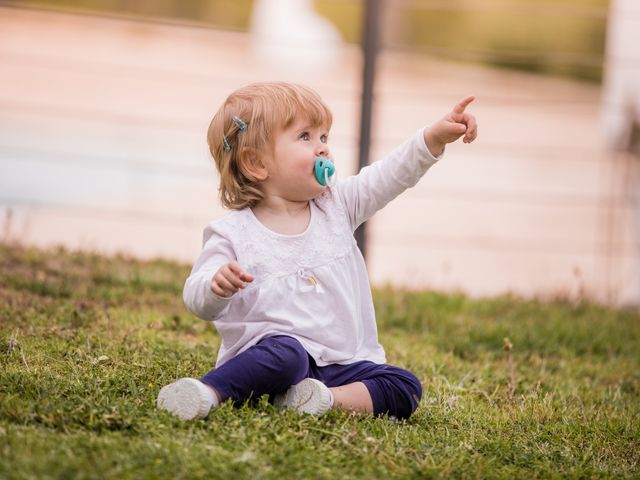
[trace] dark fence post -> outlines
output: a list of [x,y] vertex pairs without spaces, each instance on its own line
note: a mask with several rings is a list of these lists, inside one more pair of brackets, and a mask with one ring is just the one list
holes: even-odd
[[[372,110],[376,55],[378,47],[379,14],[381,0],[364,0],[364,23],[362,44],[364,61],[363,76],[360,142],[358,171],[369,164]],[[366,258],[366,221],[355,232],[355,238],[362,254]]]

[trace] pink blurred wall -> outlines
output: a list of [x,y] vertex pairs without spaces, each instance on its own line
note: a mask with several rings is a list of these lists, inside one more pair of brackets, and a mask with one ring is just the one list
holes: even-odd
[[[341,175],[353,174],[357,156],[361,63],[360,51],[351,45],[337,48],[329,66],[323,63],[285,66],[260,56],[248,34],[0,7],[0,205],[4,238],[42,246],[58,244],[107,252],[123,251],[141,257],[164,256],[192,263],[199,251],[202,226],[225,213],[216,203],[216,174],[207,154],[205,134],[211,116],[229,91],[252,81],[280,79],[305,83],[317,89],[335,113],[331,144]],[[372,157],[379,158],[421,126],[439,118],[462,96],[473,93],[478,99],[471,109],[481,124],[477,143],[450,145],[444,158],[418,185],[385,208],[371,221],[368,260],[372,284],[462,291],[477,297],[505,293],[544,297],[562,295],[576,300],[584,296],[614,304],[637,304],[640,299],[637,241],[631,220],[633,208],[626,194],[633,165],[606,149],[601,123],[601,87],[569,80],[438,61],[412,54],[384,51],[379,60]]]

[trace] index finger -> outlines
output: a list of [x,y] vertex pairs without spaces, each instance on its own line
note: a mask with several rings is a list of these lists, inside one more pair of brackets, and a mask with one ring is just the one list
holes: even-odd
[[472,95],[467,97],[462,100],[455,106],[453,111],[456,113],[460,114],[464,112],[465,108],[476,98]]
[[227,265],[230,271],[235,274],[239,276],[241,273],[242,275],[242,270],[239,264],[235,261],[232,261],[227,264]]
[[228,262],[229,270],[233,273],[238,277],[245,281],[251,281],[254,279],[249,280],[245,280],[248,274],[251,278],[251,275],[246,273],[236,261]]
[[254,276],[248,273],[243,272],[240,276],[241,280],[242,280],[245,282],[254,282],[252,281],[256,278]]

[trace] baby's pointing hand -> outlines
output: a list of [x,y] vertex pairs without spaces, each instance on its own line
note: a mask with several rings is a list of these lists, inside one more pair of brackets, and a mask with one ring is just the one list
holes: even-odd
[[229,297],[236,293],[240,289],[245,288],[246,282],[252,282],[255,278],[250,274],[243,271],[237,262],[232,261],[220,267],[220,268],[213,277],[212,282],[210,287],[212,292],[217,295],[223,297]]
[[424,134],[425,142],[433,155],[437,156],[442,152],[446,144],[454,142],[464,134],[463,143],[471,143],[477,136],[477,123],[474,116],[465,112],[466,107],[476,98],[473,96],[468,96],[460,101],[449,113],[431,127],[425,129]]

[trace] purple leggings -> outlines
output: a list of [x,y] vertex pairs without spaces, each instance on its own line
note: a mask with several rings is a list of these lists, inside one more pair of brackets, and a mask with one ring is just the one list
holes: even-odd
[[203,376],[200,380],[216,389],[224,400],[231,398],[236,406],[250,399],[256,399],[265,394],[273,395],[285,391],[291,386],[308,377],[319,380],[329,387],[341,386],[356,382],[363,382],[372,397],[374,415],[388,414],[400,419],[408,418],[416,409],[422,395],[422,387],[417,377],[409,371],[394,366],[366,361],[362,361],[346,365],[333,364],[319,368],[313,359],[304,349],[300,342],[290,336],[272,336],[265,338],[216,369]]

